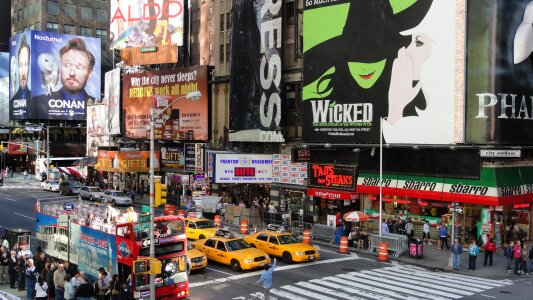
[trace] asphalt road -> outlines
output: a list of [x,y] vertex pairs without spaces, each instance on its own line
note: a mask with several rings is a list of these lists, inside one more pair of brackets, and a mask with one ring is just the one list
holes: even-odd
[[[533,276],[503,276],[491,278],[485,278],[466,275],[459,273],[436,272],[408,265],[382,263],[376,262],[373,256],[359,255],[344,255],[337,252],[337,248],[321,246],[321,258],[318,262],[288,265],[279,260],[274,274],[273,287],[271,291],[272,299],[289,299],[293,300],[304,299],[532,299],[531,293],[533,282]],[[262,299],[262,287],[255,284],[261,274],[262,270],[239,272],[235,272],[228,266],[209,262],[208,269],[190,275],[190,298],[194,300],[225,299],[243,300],[248,299]],[[0,189],[0,228],[19,228],[32,231],[35,236],[34,202],[38,200],[69,199],[56,193],[40,190],[38,182],[7,182]],[[140,205],[134,205],[138,211]]]

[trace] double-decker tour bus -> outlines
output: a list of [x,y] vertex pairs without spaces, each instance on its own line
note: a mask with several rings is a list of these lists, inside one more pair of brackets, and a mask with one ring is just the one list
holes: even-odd
[[[36,235],[37,243],[47,255],[59,260],[66,260],[74,264],[92,280],[98,279],[98,269],[102,267],[111,274],[118,274],[120,282],[129,284],[135,299],[146,299],[150,297],[150,275],[138,274],[133,274],[133,264],[139,257],[149,257],[149,223],[131,222],[136,219],[135,212],[122,211],[109,205],[98,205],[86,202],[78,201],[60,200],[62,201],[37,201],[35,206],[36,222]],[[187,241],[185,233],[185,226],[183,218],[172,215],[154,218],[154,239],[155,257],[162,262],[162,272],[156,276],[156,299],[184,299],[189,297],[189,291],[187,269]]]

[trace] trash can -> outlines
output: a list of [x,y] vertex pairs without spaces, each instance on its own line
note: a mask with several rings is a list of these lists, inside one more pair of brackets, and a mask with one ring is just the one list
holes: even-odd
[[343,236],[344,230],[343,232],[343,227],[342,226],[338,227],[335,231],[335,233],[334,244],[335,244],[339,245],[340,243],[341,237]]
[[408,243],[409,253],[409,257],[416,259],[419,259],[423,257],[423,241],[420,239],[410,239]]

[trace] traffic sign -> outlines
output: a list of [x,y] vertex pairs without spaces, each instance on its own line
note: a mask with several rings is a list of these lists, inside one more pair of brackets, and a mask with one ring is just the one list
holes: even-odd
[[149,214],[145,214],[147,215],[140,215],[138,219],[138,222],[141,223],[149,223],[150,221],[150,219],[151,215]]
[[450,212],[454,212],[460,214],[462,214],[464,210],[463,209],[462,207],[456,206],[457,207],[452,207],[450,208]]
[[151,212],[150,211],[150,206],[144,205],[142,205],[142,212],[147,213]]
[[57,222],[59,226],[64,226],[68,225],[68,215],[66,214],[60,214],[59,216],[58,214],[58,218]]
[[[145,248],[150,246],[150,239],[146,239],[142,240],[142,247]],[[158,238],[154,238],[154,245],[158,245],[159,244],[159,240]]]
[[64,212],[67,214],[72,214],[75,210],[75,208],[74,203],[70,202],[66,202],[68,203],[64,203],[63,208]]
[[134,231],[145,230],[149,229],[150,227],[150,223],[148,222],[144,223],[140,223],[134,224]]

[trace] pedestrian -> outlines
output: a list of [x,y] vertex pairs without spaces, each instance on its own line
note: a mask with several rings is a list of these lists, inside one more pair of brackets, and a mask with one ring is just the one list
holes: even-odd
[[412,222],[411,219],[408,219],[408,223],[407,221],[405,228],[406,234],[408,237],[408,238],[412,238],[414,235],[414,227]]
[[[527,248],[527,245],[524,241],[521,251],[521,263],[522,273],[524,274],[528,274],[527,261],[528,263],[529,256],[529,252]],[[531,273],[531,270],[530,271]]]
[[94,288],[92,284],[90,284],[88,279],[86,275],[84,273],[81,277],[82,282],[78,288],[75,293],[75,299],[78,300],[92,300],[92,296],[94,295]]
[[34,295],[36,282],[37,282],[37,278],[38,274],[35,269],[34,262],[32,258],[28,258],[30,259],[27,259],[26,264],[24,271],[24,275],[26,290],[26,296],[28,300],[32,300]]
[[75,292],[74,288],[72,284],[71,276],[68,273],[64,278],[65,283],[64,286],[64,296],[63,296],[65,300],[74,300],[74,296]]
[[71,279],[71,284],[74,290],[75,292],[79,286],[82,282],[81,281],[81,275],[79,271],[77,270],[76,269],[73,273],[74,275]]
[[383,222],[381,226],[382,230],[382,234],[390,233],[389,232],[389,228],[387,223],[385,219],[383,219]]
[[130,188],[129,193],[130,199],[131,197],[132,202],[135,202],[135,198],[136,194],[134,189],[132,188]]
[[53,279],[55,290],[55,300],[64,300],[63,295],[64,297],[64,286],[65,282],[64,278],[67,273],[65,270],[64,266],[61,262],[57,267],[57,268],[53,275]]
[[98,300],[106,300],[107,296],[107,290],[109,289],[109,285],[106,285],[105,282],[105,278],[106,276],[104,274],[100,274],[97,280],[97,288],[98,286],[97,296]]
[[507,265],[506,269],[508,273],[512,273],[513,271],[513,265],[512,267],[513,261],[513,251],[514,243],[515,242],[511,241],[510,242],[504,249],[504,256],[506,257],[507,261]]
[[24,273],[26,265],[26,260],[22,256],[17,258],[17,262],[18,282],[18,291],[22,291],[25,290],[25,275]]
[[514,273],[518,275],[522,273],[521,266],[521,244],[520,240],[517,240],[514,246],[513,251],[514,272]]
[[23,171],[24,179],[27,179],[28,174],[27,170],[25,170]]
[[35,261],[36,271],[42,276],[45,269],[46,259],[46,255],[44,252],[40,252],[36,257]]
[[487,264],[487,260],[489,260],[489,266],[492,266],[493,260],[493,254],[496,250],[496,246],[493,240],[493,238],[490,238],[488,242],[486,243],[485,247],[484,264],[482,265],[486,266]]
[[16,257],[16,253],[13,249],[10,253],[11,255],[9,259],[9,279],[10,287],[11,289],[15,289],[15,283],[17,282],[18,276],[18,261]]
[[262,273],[260,278],[254,283],[259,285],[262,281],[263,283],[264,300],[270,300],[270,290],[272,287],[272,275],[275,268],[276,268],[277,262],[276,258],[275,257],[272,266],[269,266],[267,263],[264,268],[264,272]]
[[110,283],[109,287],[111,298],[111,300],[118,300],[120,295],[120,285],[119,278],[117,274],[114,274]]
[[125,283],[123,284],[122,285],[120,291],[119,299],[122,300],[133,300],[133,296],[131,291],[126,283]]
[[2,245],[6,248],[8,252],[10,251],[9,242],[10,241],[8,241],[6,236],[5,235],[2,239]]
[[425,244],[432,245],[431,241],[430,232],[430,227],[429,220],[426,220],[423,226],[423,236],[422,238]]
[[443,223],[439,231],[439,235],[441,243],[441,247],[440,250],[443,251],[444,247],[445,244],[448,251],[450,249],[447,240],[448,234],[447,228]]
[[48,293],[47,295],[48,287],[48,286],[46,282],[42,276],[38,276],[37,282],[35,284],[34,288],[35,290],[36,300],[47,300],[48,298]]
[[50,300],[54,300],[55,298],[55,293],[54,276],[54,272],[56,267],[54,263],[51,263],[48,270],[46,277],[46,281],[48,285],[48,296]]
[[9,282],[9,257],[10,255],[5,246],[1,245],[3,246],[0,246],[0,284],[4,284],[8,282]]
[[476,239],[472,239],[472,241],[470,245],[469,246],[469,269],[471,270],[475,270],[476,266],[476,262],[477,256],[479,252],[479,248],[476,243]]
[[463,252],[463,248],[461,244],[459,242],[457,238],[456,239],[455,237],[454,242],[450,250],[452,254],[453,258],[453,269],[457,271],[461,270],[460,269],[461,261],[461,255]]

